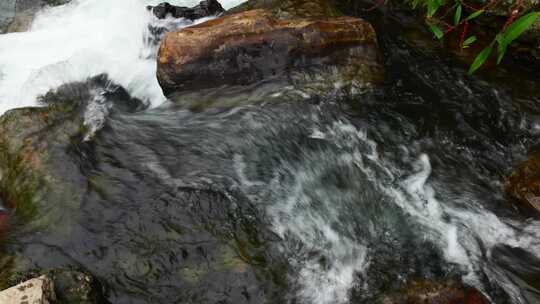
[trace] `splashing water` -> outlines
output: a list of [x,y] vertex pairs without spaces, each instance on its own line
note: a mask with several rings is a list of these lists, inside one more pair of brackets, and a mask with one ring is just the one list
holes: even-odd
[[[273,178],[268,182],[253,178],[249,173],[250,165],[239,152],[233,160],[240,186],[247,196],[263,203],[275,233],[283,240],[283,250],[294,252],[290,261],[295,272],[293,280],[298,286],[298,294],[305,302],[314,304],[347,303],[350,299],[350,290],[365,273],[376,258],[369,243],[388,236],[382,228],[384,217],[372,217],[376,211],[394,209],[407,215],[408,224],[422,227],[417,232],[441,249],[447,262],[460,266],[465,282],[485,292],[485,287],[478,274],[483,273],[506,291],[516,303],[525,303],[520,290],[506,273],[486,261],[495,247],[501,245],[519,248],[537,256],[540,251],[540,221],[530,221],[523,223],[499,217],[465,194],[455,197],[447,197],[437,193],[430,179],[432,171],[429,154],[420,154],[412,164],[413,169],[403,169],[377,153],[377,145],[369,139],[367,133],[345,122],[338,122],[330,127],[315,128],[310,138],[319,149],[301,151],[301,161],[282,159],[272,173]],[[165,101],[155,75],[156,44],[148,43],[149,24],[173,29],[193,24],[186,20],[157,20],[144,8],[149,4],[156,4],[162,1],[122,0],[75,0],[68,5],[46,9],[38,14],[29,32],[0,35],[0,114],[12,108],[35,105],[37,96],[68,82],[79,81],[105,72],[111,80],[127,89],[133,96],[155,106]],[[102,127],[108,110],[97,92],[84,121],[91,127],[90,134]],[[189,6],[197,4],[198,0],[172,1],[173,4]],[[224,8],[230,8],[241,1],[222,1]],[[268,127],[262,124],[253,129]]]
[[[156,79],[156,65],[155,58],[149,55],[156,53],[157,46],[147,44],[144,38],[148,34],[148,25],[153,24],[162,25],[167,22],[172,26],[178,28],[194,24],[190,21],[182,19],[159,20],[146,10],[146,5],[155,4],[161,1],[125,0],[106,1],[102,0],[75,0],[69,4],[59,7],[47,8],[39,12],[28,32],[0,35],[0,115],[12,108],[36,105],[36,97],[65,83],[84,80],[89,77],[105,73],[113,81],[123,86],[134,96],[154,106],[166,101]],[[197,1],[169,1],[174,4],[188,6],[196,5]],[[230,8],[242,1],[235,0],[221,2],[225,8]]]
[[[318,152],[302,151],[300,164],[284,162],[273,174],[274,178],[269,184],[248,178],[248,167],[241,157],[235,157],[235,169],[242,189],[253,199],[264,202],[275,233],[283,239],[284,246],[297,253],[292,261],[299,290],[298,294],[307,304],[349,303],[351,290],[357,283],[356,278],[365,274],[375,256],[368,243],[388,236],[383,230],[385,214],[370,214],[370,208],[397,209],[408,216],[407,224],[422,227],[414,229],[420,238],[424,237],[441,249],[447,262],[459,266],[465,283],[485,292],[485,287],[477,274],[488,274],[490,279],[496,282],[518,303],[526,303],[512,279],[494,265],[486,266],[486,256],[491,259],[491,252],[496,246],[505,245],[526,250],[533,255],[540,252],[540,222],[519,223],[508,219],[501,219],[466,196],[452,199],[467,202],[468,209],[457,208],[451,198],[437,199],[437,194],[430,183],[431,167],[428,155],[422,153],[413,164],[413,171],[402,169],[378,155],[376,143],[368,139],[367,134],[347,123],[338,122],[326,130],[314,130],[312,138],[330,144],[330,148]],[[385,205],[376,195],[369,195],[373,191],[380,193],[388,199],[389,205]],[[364,235],[354,228],[367,225],[368,234]],[[370,286],[362,286],[366,291]]]

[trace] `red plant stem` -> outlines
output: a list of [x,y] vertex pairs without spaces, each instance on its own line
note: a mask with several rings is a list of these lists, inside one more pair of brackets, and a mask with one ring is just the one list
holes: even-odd
[[369,8],[365,9],[364,10],[364,11],[369,12],[374,10],[383,5],[384,5],[386,0],[377,0],[373,6]]
[[476,11],[485,10],[495,5],[498,1],[499,0],[491,0],[489,3],[481,7],[476,7],[472,5],[468,4],[464,1],[461,1],[461,4],[465,7],[470,9],[476,12]]
[[453,28],[453,26],[447,22],[443,20],[440,20],[440,22],[444,24],[447,28]]
[[523,3],[523,0],[518,0],[515,5],[510,16],[509,16],[504,25],[502,31],[505,31],[513,22],[517,17],[519,14],[519,12]]
[[468,21],[465,21],[463,29],[461,33],[460,40],[460,48],[463,48],[463,46],[466,34],[467,34],[469,25]]

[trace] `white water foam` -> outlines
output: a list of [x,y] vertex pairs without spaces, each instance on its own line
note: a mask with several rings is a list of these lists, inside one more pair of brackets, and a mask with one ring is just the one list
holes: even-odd
[[[419,237],[425,237],[442,250],[447,261],[460,267],[464,274],[463,281],[485,292],[484,287],[477,274],[484,273],[504,289],[512,298],[514,303],[526,303],[519,289],[504,272],[497,268],[486,265],[486,256],[491,259],[491,250],[498,245],[507,245],[514,248],[521,248],[538,257],[540,250],[540,225],[538,221],[522,223],[498,217],[467,196],[439,199],[429,180],[432,170],[428,155],[422,153],[412,165],[414,169],[410,172],[396,167],[378,155],[376,143],[368,139],[367,134],[347,123],[339,122],[325,130],[314,130],[312,137],[330,142],[337,147],[341,154],[319,153],[302,155],[302,166],[286,164],[276,170],[274,179],[267,187],[261,187],[262,181],[249,181],[245,171],[247,166],[239,156],[235,157],[234,162],[241,186],[250,198],[266,191],[267,212],[272,220],[274,232],[284,240],[294,239],[302,244],[299,248],[308,247],[325,257],[328,261],[321,266],[319,256],[314,259],[302,257],[292,259],[292,264],[298,268],[297,280],[301,287],[299,295],[307,304],[348,303],[350,289],[354,286],[355,274],[361,274],[369,267],[370,259],[374,259],[360,238],[350,237],[353,232],[341,221],[352,209],[361,212],[362,208],[350,209],[345,205],[351,201],[363,201],[358,198],[351,198],[347,190],[332,191],[323,183],[329,167],[346,168],[359,168],[369,180],[414,222],[422,227],[418,232]],[[277,177],[292,173],[294,182],[288,183]],[[345,174],[343,178],[356,178]],[[466,210],[454,206],[467,206]]]
[[[110,79],[126,88],[134,96],[156,106],[166,101],[156,79],[156,60],[147,54],[155,53],[155,46],[146,44],[144,36],[148,34],[148,24],[168,21],[159,21],[146,9],[146,5],[159,3],[159,0],[146,1],[142,0],[74,0],[67,5],[44,9],[36,17],[29,32],[0,35],[0,115],[12,108],[36,105],[36,97],[62,84],[74,81],[82,81],[90,77],[103,73],[108,74]],[[196,5],[199,1],[193,0],[168,1],[173,4],[188,6]],[[228,0],[221,2],[226,9],[242,2],[238,0]],[[182,20],[168,20],[180,27],[190,25],[192,21]]]

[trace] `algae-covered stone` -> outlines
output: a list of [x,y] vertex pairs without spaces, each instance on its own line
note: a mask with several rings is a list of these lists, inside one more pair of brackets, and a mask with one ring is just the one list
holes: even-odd
[[[104,76],[98,76],[86,82],[65,85],[43,96],[42,101],[44,107],[15,109],[7,112],[0,119],[0,196],[7,206],[15,210],[15,214],[19,219],[27,220],[35,216],[37,209],[50,210],[43,205],[50,201],[66,208],[79,208],[81,193],[86,188],[87,184],[80,175],[80,169],[76,163],[66,161],[71,150],[81,145],[103,125],[103,120],[113,107],[125,110],[130,107],[136,109],[142,106],[140,101],[129,99],[129,102],[112,102],[101,104],[100,98],[107,94],[111,95],[118,94],[123,95],[127,94],[116,86],[110,84]],[[52,218],[41,214],[40,220],[51,222],[56,217],[62,217],[61,214],[49,214]]]

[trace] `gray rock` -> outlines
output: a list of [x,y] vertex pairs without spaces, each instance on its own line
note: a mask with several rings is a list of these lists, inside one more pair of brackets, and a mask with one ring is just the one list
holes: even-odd
[[48,304],[56,300],[53,281],[48,277],[44,275],[27,281],[6,290],[0,292],[0,303],[5,304],[18,304],[22,303],[35,304]]
[[0,33],[5,33],[8,27],[12,22],[15,16],[16,8],[16,0],[2,0],[4,1],[0,1]]
[[0,33],[19,32],[28,30],[36,13],[45,6],[56,6],[68,3],[71,0],[2,0],[0,3]]
[[224,12],[224,10],[220,3],[216,0],[205,0],[200,2],[200,4],[196,6],[191,8],[172,5],[167,2],[163,2],[156,6],[148,6],[147,9],[151,10],[155,16],[159,19],[163,19],[170,15],[175,18],[184,18],[194,20],[209,16],[216,15]]

